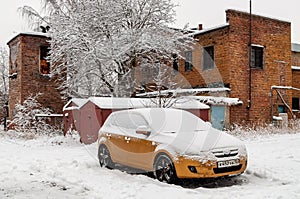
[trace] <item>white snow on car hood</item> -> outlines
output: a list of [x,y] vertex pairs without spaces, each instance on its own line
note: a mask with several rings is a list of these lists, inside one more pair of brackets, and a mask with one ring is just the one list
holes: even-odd
[[226,133],[213,128],[208,129],[210,130],[188,132],[166,133],[160,133],[148,138],[149,140],[160,143],[164,144],[170,148],[174,148],[177,153],[182,154],[191,154],[196,155],[200,153],[200,152],[204,152],[216,149],[238,147],[243,146],[243,143],[238,139]]

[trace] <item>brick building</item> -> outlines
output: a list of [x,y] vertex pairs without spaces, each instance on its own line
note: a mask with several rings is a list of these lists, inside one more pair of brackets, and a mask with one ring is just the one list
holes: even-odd
[[10,40],[8,43],[10,49],[9,66],[9,119],[11,119],[15,113],[15,105],[24,101],[29,96],[39,93],[43,94],[38,99],[39,103],[43,106],[51,109],[55,113],[62,113],[62,110],[64,103],[57,88],[57,82],[52,79],[49,74],[50,70],[50,64],[46,60],[49,45],[47,41],[49,38],[43,33],[21,33]]
[[[226,11],[226,23],[222,25],[208,29],[203,29],[201,24],[192,34],[198,43],[189,51],[181,53],[185,59],[179,60],[178,70],[189,82],[192,88],[217,88],[224,87],[228,89],[223,92],[206,93],[205,95],[216,96],[220,96],[239,99],[244,103],[238,106],[225,106],[221,104],[211,108],[212,112],[216,109],[220,122],[223,123],[223,127],[236,123],[243,124],[244,122],[255,124],[263,124],[271,122],[274,116],[278,116],[281,113],[287,113],[291,119],[292,114],[291,112],[292,102],[296,103],[297,99],[292,95],[298,95],[298,101],[300,96],[298,90],[287,89],[292,86],[300,88],[300,71],[296,71],[294,67],[292,73],[291,28],[291,23],[285,21],[247,13],[230,9]],[[298,52],[293,52],[293,66],[300,65]],[[203,95],[202,92],[197,95]]]
[[286,105],[291,107],[292,103],[292,90],[281,89],[279,92],[271,91],[272,86],[280,86],[285,87],[292,86],[292,75],[291,62],[292,58],[291,45],[291,23],[256,15],[251,16],[252,27],[250,32],[250,15],[244,12],[233,10],[226,10],[226,24],[210,30],[199,30],[194,33],[194,37],[199,40],[199,48],[195,51],[194,49],[192,63],[196,70],[186,71],[182,71],[194,86],[198,86],[219,85],[221,81],[224,86],[230,88],[230,92],[226,96],[242,99],[244,105],[228,107],[227,123],[231,124],[236,123],[241,123],[245,121],[252,123],[267,123],[271,121],[273,110],[273,115],[278,115],[279,112],[288,112]]
[[[228,107],[227,124],[247,122],[254,123],[266,123],[271,122],[272,118],[280,113],[288,113],[292,115],[289,111],[292,106],[292,96],[297,92],[285,88],[294,86],[300,88],[300,85],[294,85],[292,80],[297,81],[297,76],[292,76],[291,24],[288,22],[256,15],[252,15],[251,19],[252,27],[250,32],[250,15],[244,12],[233,10],[226,10],[226,24],[220,26],[209,30],[199,30],[194,33],[194,37],[199,41],[199,47],[192,52],[192,70],[186,70],[186,67],[181,67],[180,70],[191,83],[194,87],[198,87],[223,84],[226,87],[230,88],[230,92],[226,94],[229,97],[238,98],[243,101],[243,105]],[[273,85],[280,89],[271,89]],[[187,66],[187,62],[180,65]]]

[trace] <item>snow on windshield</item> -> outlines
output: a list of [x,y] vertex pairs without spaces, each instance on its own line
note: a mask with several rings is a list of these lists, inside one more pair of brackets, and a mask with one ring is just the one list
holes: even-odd
[[171,109],[151,109],[149,112],[148,122],[152,129],[156,132],[178,132],[195,131],[199,130],[200,131],[207,130],[211,127],[210,126],[202,120],[194,115],[188,112],[179,110]]

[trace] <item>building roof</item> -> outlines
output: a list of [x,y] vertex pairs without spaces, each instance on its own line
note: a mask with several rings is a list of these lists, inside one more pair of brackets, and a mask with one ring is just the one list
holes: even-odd
[[203,34],[214,31],[228,27],[229,27],[229,23],[226,23],[224,24],[212,27],[207,29],[199,30],[195,30],[191,33],[190,34],[191,36],[195,36]]
[[294,43],[292,43],[292,51],[295,52],[300,52],[300,44]]
[[[252,17],[258,17],[271,20],[277,21],[279,22],[291,24],[291,22],[289,21],[284,20],[273,17],[271,17],[267,16],[254,13],[252,13]],[[228,12],[232,12],[239,13],[245,15],[250,15],[249,11],[243,11],[232,9],[228,9],[227,8],[226,13]]]
[[27,32],[23,33],[20,33],[16,35],[6,43],[9,45],[9,43],[13,41],[13,40],[19,36],[32,36],[39,37],[43,37],[47,38],[48,37],[49,39],[50,35],[48,33],[38,32]]

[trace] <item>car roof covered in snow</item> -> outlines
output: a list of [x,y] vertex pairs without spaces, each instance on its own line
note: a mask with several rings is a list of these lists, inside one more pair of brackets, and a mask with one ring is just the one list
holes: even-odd
[[115,116],[122,115],[122,113],[127,113],[129,117],[134,114],[139,114],[143,116],[151,127],[152,128],[157,132],[164,131],[173,132],[178,132],[179,129],[196,129],[196,128],[204,130],[210,128],[210,126],[205,122],[198,117],[191,113],[187,111],[178,109],[168,108],[142,108],[138,109],[133,109],[114,112],[108,117],[113,118],[115,118]]

